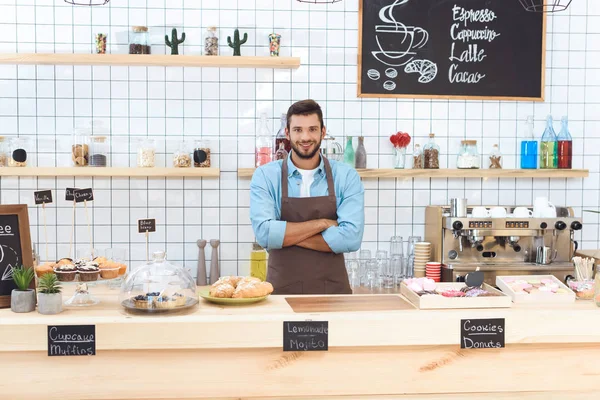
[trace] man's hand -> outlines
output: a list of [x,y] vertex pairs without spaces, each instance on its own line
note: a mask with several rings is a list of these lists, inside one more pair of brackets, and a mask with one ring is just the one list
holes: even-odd
[[283,247],[288,247],[296,245],[301,242],[324,231],[333,226],[337,226],[337,221],[326,219],[319,219],[302,222],[287,222],[286,225],[285,235],[283,241]]

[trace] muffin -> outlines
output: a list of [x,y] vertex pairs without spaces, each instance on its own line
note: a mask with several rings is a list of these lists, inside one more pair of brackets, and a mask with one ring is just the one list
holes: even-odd
[[73,260],[69,258],[63,258],[59,260],[58,260],[56,264],[59,266],[64,265],[68,265],[73,264]]
[[53,269],[59,281],[63,281],[67,282],[74,281],[77,274],[77,268],[72,264],[60,264]]
[[174,299],[176,307],[183,306],[186,304],[186,296],[180,293],[176,293],[171,297]]
[[93,261],[99,265],[100,267],[104,264],[108,262],[108,260],[104,257],[96,257]]
[[149,301],[148,296],[144,295],[138,295],[133,298],[134,305],[136,308],[143,309],[149,309],[153,308],[153,304],[152,301]]
[[115,264],[119,266],[118,275],[121,276],[125,274],[127,269],[127,268],[126,264],[120,263]]
[[80,264],[77,268],[79,275],[80,281],[95,281],[99,278],[100,270],[97,263],[93,262],[88,262],[83,265]]
[[119,269],[119,268],[115,263],[109,262],[104,262],[106,263],[99,264],[100,274],[100,276],[104,279],[113,279],[118,277]]
[[56,263],[51,262],[47,262],[47,263],[42,264],[35,267],[36,276],[41,277],[46,274],[51,273],[53,273]]
[[168,296],[160,296],[155,298],[154,299],[154,303],[153,303],[156,308],[163,309],[171,309],[176,307],[176,301],[170,297]]

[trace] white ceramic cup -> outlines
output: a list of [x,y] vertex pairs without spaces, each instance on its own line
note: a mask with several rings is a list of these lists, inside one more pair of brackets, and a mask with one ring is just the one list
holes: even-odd
[[556,213],[556,209],[552,207],[547,207],[543,209],[542,208],[540,217],[543,218],[556,218],[557,214]]
[[[556,208],[553,204],[549,202],[547,197],[535,197],[534,203],[533,216],[536,218],[548,217],[551,213],[548,211],[544,211],[548,208],[553,209],[555,218],[556,214]],[[554,217],[549,217],[552,218]]]
[[474,207],[472,210],[472,217],[475,218],[486,218],[490,216],[490,214],[488,210],[484,207],[478,206],[480,207]]
[[505,208],[503,207],[495,207],[493,208],[492,208],[490,213],[492,218],[506,218],[507,214],[507,212]]
[[533,215],[532,211],[525,207],[516,207],[513,211],[513,217],[518,218],[529,218]]

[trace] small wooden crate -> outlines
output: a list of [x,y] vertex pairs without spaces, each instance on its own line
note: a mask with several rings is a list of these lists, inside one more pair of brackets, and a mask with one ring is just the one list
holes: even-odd
[[[498,294],[498,296],[484,297],[458,297],[452,298],[439,295],[426,295],[420,296],[409,288],[404,282],[401,286],[401,294],[407,298],[410,302],[420,309],[459,309],[482,308],[508,308],[512,306],[512,301],[510,297],[498,290],[487,284],[483,283],[483,289],[493,293]],[[465,283],[455,282],[449,282],[447,283],[436,283],[437,288],[448,290],[451,289],[459,290],[465,286]]]
[[[513,303],[531,303],[558,304],[571,303],[575,301],[576,297],[575,293],[554,276],[552,275],[521,275],[517,276],[496,276],[496,285],[505,293],[512,298]],[[538,292],[534,294],[530,294],[521,292],[515,292],[506,281],[507,279],[522,280],[530,280],[534,279],[540,281],[544,279],[551,279],[560,286],[558,287],[564,289],[569,293],[565,294],[557,294],[550,292]]]

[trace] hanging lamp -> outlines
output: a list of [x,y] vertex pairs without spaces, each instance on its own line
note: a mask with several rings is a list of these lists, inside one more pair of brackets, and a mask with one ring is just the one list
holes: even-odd
[[101,6],[107,4],[111,0],[63,0],[67,3],[73,5],[94,6]]
[[525,9],[526,11],[533,12],[558,12],[566,10],[569,6],[572,0],[519,0],[521,4]]

